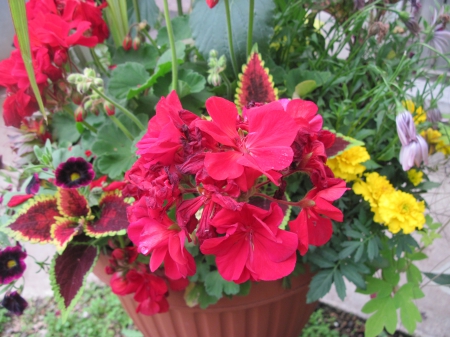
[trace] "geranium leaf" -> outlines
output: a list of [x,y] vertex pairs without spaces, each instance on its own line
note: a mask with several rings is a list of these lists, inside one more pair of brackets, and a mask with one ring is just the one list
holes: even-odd
[[90,211],[87,200],[84,196],[79,193],[77,189],[59,188],[56,195],[57,199],[57,203],[58,209],[61,214],[66,217],[80,217],[88,215]]
[[259,53],[253,52],[248,59],[247,64],[242,67],[242,73],[239,77],[238,87],[236,91],[236,96],[235,101],[236,105],[242,108],[251,102],[264,103],[268,103],[277,100],[277,89],[275,89],[272,77],[269,73],[268,68],[264,68],[264,62]]
[[[228,43],[228,37],[225,10],[225,1],[220,1],[212,10],[208,7],[205,1],[195,1],[193,10],[190,16],[190,24],[195,44],[198,49],[205,59],[207,59],[211,48],[217,51],[219,56],[225,54],[228,62],[227,69],[231,69],[231,60]],[[233,34],[233,43],[238,65],[245,64],[248,55],[246,50],[248,26],[249,7],[247,1],[230,1],[231,23]],[[257,43],[261,50],[269,50],[268,46],[270,38],[273,33],[273,12],[275,8],[275,3],[271,0],[260,0],[255,2],[254,10],[253,35],[253,43]]]
[[67,245],[79,231],[80,228],[78,223],[70,219],[63,218],[59,218],[51,227],[51,235],[53,239],[56,246],[58,252],[61,253],[65,249]]
[[117,49],[112,60],[113,64],[122,64],[128,62],[138,63],[142,65],[147,69],[151,69],[156,66],[156,62],[158,55],[158,50],[153,46],[147,43],[142,43],[137,51],[132,48],[127,51],[121,47]]
[[12,218],[12,222],[8,226],[12,232],[12,236],[19,240],[35,242],[43,244],[52,242],[51,231],[51,227],[56,221],[55,217],[60,216],[57,206],[57,199],[53,196],[36,196],[36,197],[28,201],[16,215]]
[[139,95],[139,93],[143,92],[154,85],[157,81],[158,79],[171,71],[171,62],[167,62],[161,64],[156,68],[154,73],[145,83],[138,87],[130,89],[127,96],[127,100],[135,97]]
[[130,204],[125,201],[120,192],[116,190],[117,191],[106,193],[101,197],[99,204],[101,210],[101,214],[95,222],[86,224],[85,229],[87,235],[94,237],[98,237],[125,234],[129,224],[126,209]]
[[345,136],[339,133],[335,133],[336,136],[334,144],[329,148],[325,150],[328,158],[329,159],[333,158],[345,151],[355,146],[364,146],[364,143],[360,141],[350,137]]
[[[116,125],[109,121],[104,124],[98,131],[96,140],[92,147],[92,152],[98,156],[98,158],[95,162],[96,167],[100,173],[108,175],[111,179],[120,180],[125,172],[129,169],[136,159],[135,148],[132,141],[126,137],[120,129]],[[141,132],[133,122],[124,115],[120,115],[118,118],[131,134],[136,136],[138,138]],[[148,119],[145,115],[136,115],[142,123],[146,124]]]
[[79,139],[81,135],[77,132],[75,118],[71,116],[66,113],[60,112],[52,114],[52,123],[51,121],[52,129],[52,136],[60,142],[66,142],[75,143]]
[[77,301],[81,296],[87,276],[94,266],[97,259],[98,253],[97,247],[91,246],[84,244],[69,244],[61,255],[56,255],[52,262],[50,273],[50,278],[53,292],[61,310],[63,321],[67,318],[69,311],[73,308]]
[[127,62],[124,64],[120,64],[112,71],[110,80],[108,86],[108,92],[114,97],[119,100],[123,100],[127,98],[129,90],[140,86],[146,82],[149,76],[144,65],[134,62]]
[[[191,38],[191,30],[189,24],[189,16],[185,15],[176,17],[171,20],[174,37],[175,41],[180,41],[185,40]],[[163,27],[158,30],[157,42],[159,46],[169,45],[169,40],[166,25]]]
[[233,295],[238,294],[240,290],[240,286],[233,282],[227,281],[220,275],[218,271],[212,271],[206,275],[204,284],[205,286],[206,293],[211,296],[219,298],[223,297],[223,293],[229,295]]

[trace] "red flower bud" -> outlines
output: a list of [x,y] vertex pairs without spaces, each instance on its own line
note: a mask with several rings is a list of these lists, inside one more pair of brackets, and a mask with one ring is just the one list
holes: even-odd
[[68,59],[67,52],[64,50],[60,50],[62,49],[58,50],[57,50],[54,55],[54,63],[59,67],[63,66],[67,61]]
[[106,274],[111,275],[115,272],[115,269],[111,268],[113,267],[107,266],[106,265],[105,270]]
[[83,122],[84,118],[85,112],[84,108],[82,106],[78,106],[74,113],[75,118],[76,122]]
[[88,150],[86,150],[85,153],[86,157],[90,157],[92,155],[92,151]]
[[132,42],[132,46],[134,50],[138,50],[140,46],[141,42],[141,41],[140,37],[136,36],[133,40]]
[[127,35],[124,39],[122,45],[122,46],[125,50],[129,50],[131,48],[132,44],[132,39],[130,35]]
[[71,95],[71,100],[72,100],[74,104],[79,105],[82,103],[83,97],[80,93],[74,90]]
[[214,7],[218,4],[219,0],[206,0],[206,4],[207,4],[209,8],[213,8]]
[[104,102],[104,106],[103,104],[106,114],[109,116],[115,115],[115,106],[109,102]]

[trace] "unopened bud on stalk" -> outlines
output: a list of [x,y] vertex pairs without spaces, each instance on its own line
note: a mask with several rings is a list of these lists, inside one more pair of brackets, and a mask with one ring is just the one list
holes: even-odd
[[57,83],[58,90],[59,89],[63,92],[67,94],[69,94],[71,90],[68,86],[67,82],[64,81],[64,80],[59,80]]
[[84,120],[85,111],[83,107],[82,106],[78,106],[74,113],[74,115],[76,122],[83,122]]
[[79,82],[79,78],[82,77],[81,75],[77,74],[71,74],[67,77],[67,81],[70,83],[75,84],[78,82]]
[[109,102],[105,101],[107,102],[104,102],[103,106],[107,115],[110,116],[116,115],[115,114],[115,106]]
[[140,46],[141,42],[141,40],[139,36],[137,36],[133,39],[132,44],[132,46],[134,50],[138,50]]
[[99,115],[100,111],[97,105],[93,105],[90,111],[97,116]]
[[54,55],[53,62],[59,67],[63,66],[67,61],[68,59],[67,52],[64,50],[57,50]]
[[138,29],[139,31],[148,30],[149,25],[148,24],[146,21],[143,21],[138,24]]
[[80,105],[83,99],[83,97],[78,91],[74,90],[73,90],[71,95],[71,99],[74,104],[79,105]]
[[132,46],[132,39],[130,35],[126,35],[126,36],[123,41],[122,46],[124,49],[124,50],[128,51]]

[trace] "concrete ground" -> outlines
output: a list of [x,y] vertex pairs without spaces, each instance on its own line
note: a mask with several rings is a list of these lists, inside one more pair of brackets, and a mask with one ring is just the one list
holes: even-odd
[[[423,289],[426,297],[417,301],[424,321],[418,325],[416,336],[427,337],[450,337],[450,288],[433,285],[424,278]],[[55,250],[52,245],[25,244],[29,256],[26,261],[27,267],[24,276],[25,282],[24,297],[28,298],[48,296],[53,296],[47,273],[39,270],[34,260],[50,262]],[[450,190],[449,165],[446,170],[442,169],[430,175],[433,181],[442,182],[442,185],[427,196],[427,201],[431,207],[431,212],[435,219],[446,224],[450,218],[450,210],[448,206],[450,202]],[[418,264],[421,271],[439,272],[446,271],[450,274],[450,226],[446,226],[442,232],[442,239],[436,240],[435,244],[425,251],[430,258]],[[343,302],[339,299],[334,289],[321,301],[348,312],[361,316],[361,307],[369,300],[368,296],[354,293],[354,287],[348,284],[347,298]],[[0,155],[3,155],[3,161],[7,164],[12,164],[14,156],[10,149],[6,135],[8,131],[3,124],[3,118],[0,117]],[[444,96],[441,109],[450,114],[450,90]],[[4,91],[0,89],[0,108],[4,99]],[[99,281],[92,274],[88,280],[92,281]],[[189,5],[189,1],[183,0],[185,10]],[[4,6],[0,5],[0,14],[4,13]],[[176,7],[172,4],[171,10],[175,11]],[[443,159],[438,157],[432,159],[436,161]],[[156,0],[159,6],[163,0]],[[2,39],[0,45],[5,46]],[[2,17],[0,23],[5,22]],[[8,29],[2,31],[8,33]]]

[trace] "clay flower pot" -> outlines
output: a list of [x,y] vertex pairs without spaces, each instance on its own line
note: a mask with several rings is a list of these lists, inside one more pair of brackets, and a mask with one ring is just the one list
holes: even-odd
[[[204,309],[197,307],[191,308],[186,305],[183,297],[184,292],[171,291],[168,300],[170,307],[169,312],[152,316],[147,316],[136,313],[137,302],[130,296],[118,296],[124,308],[130,316],[139,330],[147,337],[290,337],[298,337],[315,308],[316,303],[306,304],[306,295],[312,274],[307,273],[291,279],[292,287],[288,289],[283,289],[281,280],[277,281],[253,283],[249,295],[245,296],[235,296],[231,299],[223,298],[216,304]],[[104,269],[108,262],[108,257],[101,255],[93,273],[108,285],[110,276],[105,273]]]

